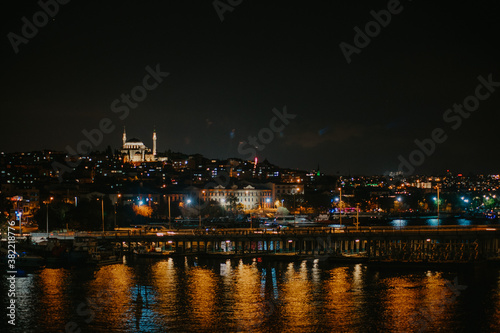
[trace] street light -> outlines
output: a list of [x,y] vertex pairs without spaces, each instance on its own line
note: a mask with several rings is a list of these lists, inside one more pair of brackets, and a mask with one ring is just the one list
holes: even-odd
[[97,198],[98,202],[100,199],[101,203],[101,211],[102,221],[102,225],[103,233],[105,232],[104,219],[104,209],[103,205],[104,201],[103,198]]
[[402,199],[401,197],[397,197],[397,202],[399,203],[398,208],[399,214],[400,212],[399,216],[399,220],[400,228],[401,230],[402,224],[402,212],[401,205]]
[[[199,221],[199,227],[201,230],[201,213],[200,200],[200,196],[198,196],[198,205]],[[202,191],[203,195],[204,197],[205,195],[205,190]]]
[[19,196],[17,196],[15,197],[16,203],[16,208],[17,206],[16,213],[16,217],[18,218],[19,222],[19,232],[21,238],[22,236],[22,211],[19,211],[19,202],[23,200],[23,198]]
[[440,205],[439,190],[439,186],[436,186],[437,190],[437,226],[439,229],[439,215]]
[[[359,229],[359,203],[357,203],[356,206],[356,231],[360,230]],[[356,242],[359,242],[359,240],[356,240]]]
[[116,230],[116,217],[117,211],[118,199],[122,198],[121,197],[121,194],[118,194],[117,197],[118,198],[114,205],[114,230]]
[[51,197],[45,202],[46,204],[46,225],[47,237],[47,241],[49,237],[49,222],[48,213],[49,205],[54,198],[52,197]]
[[169,229],[171,229],[171,197],[169,194],[168,199],[168,217],[169,225]]
[[342,195],[342,189],[340,186],[339,191],[340,191],[339,198],[339,209],[340,207],[339,214],[339,223],[341,227],[342,225],[342,201],[341,197]]
[[294,200],[294,216],[296,213],[296,195],[300,190],[300,188],[296,188],[293,192],[292,190],[293,194]]

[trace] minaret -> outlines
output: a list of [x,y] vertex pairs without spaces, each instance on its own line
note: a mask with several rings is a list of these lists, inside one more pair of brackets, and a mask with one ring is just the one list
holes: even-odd
[[153,135],[153,157],[157,156],[156,155],[156,143],[157,137],[155,129],[154,128]]
[[126,139],[126,134],[125,127],[124,125],[124,130],[122,138],[123,144],[123,148],[125,147]]

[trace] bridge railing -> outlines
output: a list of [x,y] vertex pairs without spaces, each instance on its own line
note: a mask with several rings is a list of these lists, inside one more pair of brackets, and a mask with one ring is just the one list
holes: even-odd
[[98,237],[111,238],[132,236],[133,237],[142,236],[155,237],[184,236],[254,236],[263,235],[270,236],[274,235],[282,237],[289,237],[301,235],[336,234],[408,234],[442,235],[458,234],[464,232],[500,232],[500,226],[439,226],[431,227],[427,226],[397,227],[378,226],[348,227],[345,226],[336,228],[324,227],[288,228],[284,229],[266,228],[268,229],[258,228],[210,229],[185,229],[153,231],[135,230],[122,230],[99,232],[95,231],[75,233],[75,237]]

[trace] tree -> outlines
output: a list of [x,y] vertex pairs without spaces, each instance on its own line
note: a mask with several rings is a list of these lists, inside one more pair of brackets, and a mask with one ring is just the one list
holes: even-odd
[[42,208],[38,209],[34,214],[34,218],[38,225],[40,230],[47,232],[46,227],[47,211],[48,209],[49,226],[49,230],[61,229],[66,228],[66,224],[71,224],[71,219],[73,215],[72,210],[73,212],[74,207],[73,205],[61,202],[53,202],[49,205],[45,204]]
[[[62,227],[67,223],[70,229],[101,231],[103,227],[102,222],[103,207],[104,209],[104,226],[105,230],[111,230],[114,226],[114,206],[108,197],[99,197],[95,196],[89,199],[81,198],[78,203],[77,207],[68,204],[70,208],[65,215],[64,221],[62,225],[58,224],[57,219],[54,224],[51,217],[52,207],[54,204],[49,205],[49,218],[50,228]],[[100,202],[104,199],[104,203]]]
[[228,198],[229,208],[230,206],[230,211],[234,214],[236,214],[238,209],[237,208],[238,204],[238,200],[235,195],[230,195]]
[[219,202],[214,200],[210,200],[206,206],[201,210],[201,214],[202,216],[215,217],[221,217],[225,215],[225,211],[223,207],[219,204]]
[[150,218],[153,212],[153,210],[150,206],[146,205],[135,205],[134,203],[133,207],[133,211],[134,211],[136,215],[138,215]]
[[289,215],[289,210],[285,207],[281,206],[277,208],[277,213],[276,211],[277,215],[283,216],[288,215]]
[[236,213],[238,214],[243,213],[244,209],[244,205],[240,203],[239,202],[236,206]]

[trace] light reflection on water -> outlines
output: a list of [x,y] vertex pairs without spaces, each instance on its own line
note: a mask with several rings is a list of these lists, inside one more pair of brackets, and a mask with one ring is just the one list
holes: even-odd
[[283,287],[281,293],[281,302],[283,322],[285,324],[284,331],[290,330],[293,328],[302,331],[314,325],[313,319],[314,303],[313,305],[312,282],[308,277],[308,271],[307,264],[304,260],[298,267],[290,265],[288,267],[285,274]]
[[[479,275],[448,272],[379,270],[361,265],[335,266],[320,261],[284,262],[266,262],[255,260],[201,261],[181,258],[157,261],[141,259],[129,261],[127,265],[105,266],[95,271],[88,269],[45,269],[18,280],[18,324],[12,332],[63,332],[67,331],[98,332],[283,332],[378,331],[390,332],[411,331],[455,331],[462,327],[479,330],[500,331],[500,271],[496,269]],[[4,281],[1,292],[6,294]],[[453,285],[466,287],[457,289]]]
[[358,311],[357,307],[362,307],[362,301],[363,293],[361,289],[353,289],[353,282],[354,278],[349,267],[338,267],[329,271],[324,285],[325,305],[325,312],[330,315],[325,317],[327,321],[326,323],[328,327],[337,327],[339,332],[345,332],[350,330],[360,322],[361,311]]
[[438,219],[436,218],[432,218],[410,219],[398,218],[390,221],[389,224],[397,229],[406,227],[411,226],[420,226],[418,225],[436,227],[444,225],[450,225],[450,222],[452,225],[465,226],[469,226],[473,225],[473,221],[469,219],[464,218],[460,218],[446,219],[442,218]]

